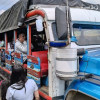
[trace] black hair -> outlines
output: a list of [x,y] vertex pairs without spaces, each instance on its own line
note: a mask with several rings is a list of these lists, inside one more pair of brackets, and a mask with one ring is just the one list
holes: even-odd
[[23,33],[21,33],[17,36],[19,37],[21,35],[26,35]]
[[10,85],[10,82],[7,80],[3,80],[1,84],[1,100],[6,100],[6,94],[7,90]]
[[[10,82],[11,87],[15,89],[19,90],[23,88],[25,88],[25,92],[26,91],[25,84],[27,80],[25,70],[22,65],[16,65],[12,67],[12,72]],[[17,83],[16,84],[16,85],[13,84]],[[17,88],[16,86],[17,84]]]

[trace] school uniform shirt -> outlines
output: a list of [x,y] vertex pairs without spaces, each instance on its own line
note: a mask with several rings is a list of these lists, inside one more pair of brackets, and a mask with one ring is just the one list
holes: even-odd
[[3,40],[1,41],[0,42],[0,47],[3,47],[5,43]]
[[14,43],[10,43],[12,42],[8,43],[8,51],[13,52],[14,52]]
[[23,55],[23,60],[25,61],[27,58],[27,42],[25,40],[22,44],[18,39],[15,44],[15,50],[16,52],[24,54]]
[[[29,78],[25,84],[25,88],[23,88],[20,90],[13,89],[11,86],[8,88],[6,95],[6,99],[9,100],[33,100],[34,96],[34,92],[38,90],[38,88],[35,82],[33,81],[35,80],[30,79]],[[18,88],[18,85],[16,84],[11,85],[16,88]],[[25,93],[25,89],[26,87],[26,91]]]

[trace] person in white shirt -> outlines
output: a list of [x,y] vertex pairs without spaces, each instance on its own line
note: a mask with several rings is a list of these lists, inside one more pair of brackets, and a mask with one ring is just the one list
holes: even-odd
[[1,42],[0,40],[0,47],[4,47],[5,43],[3,39]]
[[27,42],[25,40],[25,34],[23,33],[22,32],[19,36],[18,40],[16,40],[15,47],[15,52],[22,53],[23,55],[23,60],[25,61],[27,58]]
[[14,41],[10,42],[8,42],[8,51],[13,52],[14,52]]
[[[27,57],[27,43],[25,39],[25,35],[26,34],[22,33],[18,35],[20,36],[19,37],[15,44],[15,52],[22,53],[23,54],[23,58],[24,62],[26,61]],[[31,45],[31,49],[33,49],[34,48],[32,44]]]
[[13,38],[11,42],[8,42],[8,51],[12,52],[11,53],[12,58],[14,58],[14,43]]
[[34,80],[30,79],[27,79],[23,68],[21,65],[15,65],[12,70],[11,78],[10,83],[11,84],[8,88],[6,95],[6,99],[9,100],[33,100],[35,96],[35,100],[39,100],[39,97],[38,88]]

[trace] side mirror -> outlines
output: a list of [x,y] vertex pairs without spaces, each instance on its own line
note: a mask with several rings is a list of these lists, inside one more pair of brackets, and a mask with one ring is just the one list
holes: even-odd
[[43,28],[42,19],[37,19],[36,22],[36,28],[38,32],[44,31],[43,30]]
[[[58,35],[59,40],[66,40],[68,38],[68,35],[69,33],[68,33],[68,25],[67,22],[69,22],[70,23],[70,12],[69,9],[67,9],[67,7],[64,6],[61,6],[61,7],[56,7],[56,10],[55,10],[55,19],[56,19],[56,24],[57,24],[57,35]],[[68,16],[67,16],[67,11],[68,11]],[[70,27],[69,27],[69,30],[70,30]],[[67,18],[68,17],[68,18]]]

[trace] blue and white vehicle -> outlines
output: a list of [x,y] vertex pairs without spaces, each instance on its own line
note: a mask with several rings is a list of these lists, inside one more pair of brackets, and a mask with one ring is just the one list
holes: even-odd
[[[76,1],[78,0],[71,0],[72,2],[69,2],[69,8],[64,1],[67,1],[65,0],[40,0],[42,1],[34,0],[30,0],[34,3],[28,6],[30,7],[22,12],[23,14],[26,10],[24,21],[23,23],[18,23],[19,18],[24,16],[20,16],[20,11],[25,8],[25,5],[23,6],[22,5],[20,1],[12,7],[10,13],[8,9],[4,14],[0,16],[0,20],[3,19],[2,17],[7,20],[2,21],[2,26],[0,23],[0,35],[5,35],[5,68],[4,66],[0,66],[0,71],[3,70],[3,75],[5,70],[8,74],[11,74],[12,68],[12,61],[20,64],[23,64],[23,55],[19,53],[14,51],[15,52],[14,59],[12,60],[11,53],[8,49],[8,36],[14,36],[14,46],[15,48],[15,43],[21,30],[26,33],[27,39],[27,65],[25,65],[28,71],[27,73],[27,77],[35,80],[37,84],[39,87],[39,93],[43,100],[100,100],[100,44],[100,6],[97,4],[91,4],[81,1],[83,0]],[[32,40],[34,41],[37,36],[39,36],[45,41],[41,44],[48,47],[46,49],[36,50],[36,49],[32,51],[31,48],[31,44]],[[24,4],[29,0],[25,0]],[[8,14],[8,17],[4,16]],[[12,19],[15,17],[16,20]],[[19,24],[17,26],[16,23],[17,23]],[[16,17],[16,15],[18,16],[20,17]],[[17,7],[18,9],[15,8]],[[73,6],[72,5],[73,2]]]
[[[60,87],[59,94],[61,92],[62,95],[65,94],[64,99],[65,100],[99,100],[100,98],[100,75],[99,71],[100,61],[100,13],[99,11],[91,10],[76,8],[70,8],[71,24],[71,33],[70,44],[64,47],[60,47],[55,48],[51,47],[53,51],[54,53],[55,51],[55,60],[56,62],[54,68],[56,65],[56,69],[55,72],[57,76],[53,82],[53,86],[55,86],[57,90],[59,89],[58,87]],[[69,82],[67,89],[66,87],[66,91],[67,92],[63,91],[65,87],[66,81]],[[55,85],[56,81],[57,82],[56,87]],[[53,57],[54,59],[54,55],[53,53]],[[51,84],[50,80],[49,81]],[[51,65],[53,65],[52,63]]]
[[[77,38],[71,41],[70,47],[75,49],[75,48],[79,49],[84,48],[85,52],[79,56],[78,57],[78,61],[79,61],[78,65],[79,71],[78,69],[78,74],[76,78],[76,79],[73,80],[68,87],[65,94],[65,100],[99,100],[100,98],[100,75],[99,71],[100,59],[100,18],[99,20],[100,12],[98,11],[82,9],[72,9],[72,14],[73,32],[72,38]],[[76,43],[75,41],[76,39]]]

